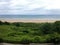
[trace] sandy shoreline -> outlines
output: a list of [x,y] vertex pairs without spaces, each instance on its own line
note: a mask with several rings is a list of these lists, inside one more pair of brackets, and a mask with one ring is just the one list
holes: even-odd
[[47,22],[52,23],[56,21],[60,21],[60,20],[55,20],[43,19],[0,19],[0,21],[6,22],[4,21],[11,22],[27,22],[38,23],[43,23]]

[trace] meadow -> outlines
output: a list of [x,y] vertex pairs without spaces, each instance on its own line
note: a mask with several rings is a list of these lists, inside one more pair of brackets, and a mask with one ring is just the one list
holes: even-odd
[[33,43],[60,43],[60,21],[57,21],[53,23],[46,23],[48,22],[44,23],[31,23],[17,22],[10,23],[8,22],[4,22],[0,21],[0,44],[1,42],[8,43],[20,43],[24,44]]

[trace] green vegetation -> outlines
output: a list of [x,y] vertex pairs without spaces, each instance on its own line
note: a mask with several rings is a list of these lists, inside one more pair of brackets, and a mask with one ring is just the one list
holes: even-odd
[[30,23],[16,22],[13,23],[5,22],[0,21],[0,42],[14,43],[24,43],[22,44],[29,43],[60,43],[60,21],[57,21],[53,23]]

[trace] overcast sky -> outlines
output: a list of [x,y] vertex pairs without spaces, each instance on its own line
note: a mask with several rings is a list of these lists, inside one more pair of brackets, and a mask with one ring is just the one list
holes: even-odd
[[24,14],[22,15],[27,14],[60,14],[60,0],[0,0],[0,14]]

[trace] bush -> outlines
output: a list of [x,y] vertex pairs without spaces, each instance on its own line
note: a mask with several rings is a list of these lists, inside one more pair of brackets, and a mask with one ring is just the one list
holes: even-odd
[[40,43],[40,36],[35,36],[34,38],[33,36],[32,43]]
[[0,43],[4,41],[2,40],[4,39],[0,38]]
[[21,38],[21,42],[20,43],[24,44],[28,44],[31,43],[31,39],[27,36],[24,36]]
[[0,25],[4,24],[2,23],[4,22],[0,21]]
[[20,25],[20,23],[15,23],[16,27],[19,27]]
[[52,33],[51,26],[53,26],[49,23],[45,23],[40,26],[40,30],[43,32],[40,32],[44,34],[48,34]]
[[60,33],[60,21],[56,21],[53,25],[53,31],[56,32]]
[[10,23],[8,22],[4,22],[5,25],[10,25]]

